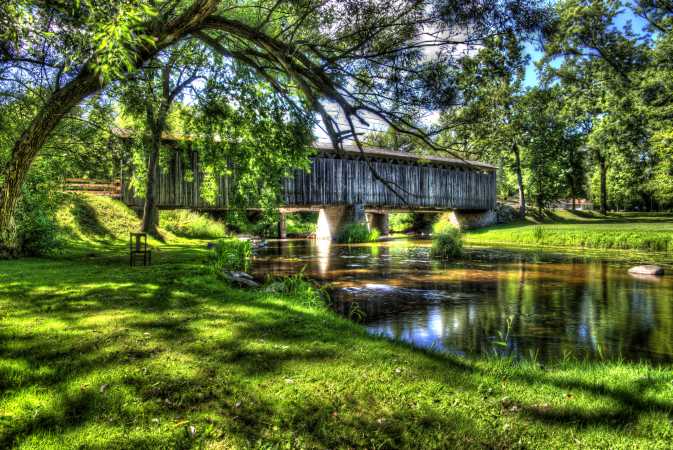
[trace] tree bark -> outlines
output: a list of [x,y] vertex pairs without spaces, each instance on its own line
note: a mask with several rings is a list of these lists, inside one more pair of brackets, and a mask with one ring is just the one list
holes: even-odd
[[159,216],[155,198],[155,189],[157,168],[162,136],[165,126],[169,106],[167,102],[163,102],[160,107],[156,119],[153,113],[148,113],[148,121],[151,125],[151,145],[148,157],[147,176],[145,195],[145,201],[143,211],[143,217],[141,231],[154,236],[158,236],[158,228]]
[[522,174],[521,165],[520,153],[518,145],[515,142],[512,149],[515,157],[515,170],[517,178],[518,195],[519,207],[519,214],[521,218],[525,218],[526,213],[526,209],[525,194],[524,190]]
[[604,215],[607,214],[607,169],[606,160],[604,156],[599,153],[598,158],[599,162],[600,178],[600,213]]

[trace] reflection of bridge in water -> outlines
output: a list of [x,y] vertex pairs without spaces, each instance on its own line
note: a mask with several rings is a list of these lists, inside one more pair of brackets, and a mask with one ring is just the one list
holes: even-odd
[[[318,238],[332,238],[344,224],[351,222],[364,222],[387,235],[387,213],[407,211],[431,212],[452,211],[455,220],[468,226],[478,226],[493,221],[496,198],[496,176],[495,167],[485,163],[434,156],[422,156],[376,148],[368,148],[364,155],[356,148],[349,147],[337,152],[331,147],[318,147],[309,171],[295,170],[293,176],[285,179],[282,190],[282,213],[298,211],[319,211]],[[216,176],[217,193],[215,203],[209,204],[201,198],[201,190],[204,180],[197,153],[192,153],[186,165],[176,152],[166,170],[158,169],[156,176],[156,200],[159,208],[170,209],[226,210],[232,207],[230,203],[235,185],[235,176],[223,175]],[[122,177],[122,200],[130,206],[141,207],[144,200],[136,196],[128,181]],[[284,219],[281,213],[280,234],[284,236]]]

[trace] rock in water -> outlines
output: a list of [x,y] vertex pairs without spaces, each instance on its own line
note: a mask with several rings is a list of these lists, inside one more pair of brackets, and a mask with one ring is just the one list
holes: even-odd
[[631,274],[646,275],[651,275],[660,276],[664,274],[664,270],[662,267],[655,265],[642,265],[638,266],[634,266],[627,271]]
[[233,272],[227,271],[223,271],[223,276],[228,282],[238,284],[239,286],[254,287],[258,287],[261,285],[255,281],[250,275],[244,272],[234,271]]

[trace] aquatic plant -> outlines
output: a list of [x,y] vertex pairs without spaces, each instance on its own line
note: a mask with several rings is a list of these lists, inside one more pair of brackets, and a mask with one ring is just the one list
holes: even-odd
[[358,223],[351,223],[344,226],[341,232],[337,237],[337,242],[349,244],[372,242],[377,240],[380,236],[379,231],[375,229],[369,230],[366,224]]
[[282,294],[302,304],[312,307],[323,306],[329,303],[330,299],[326,289],[315,282],[307,278],[304,273],[305,266],[300,272],[293,275],[288,276],[271,280],[267,285],[265,291]]
[[433,234],[433,239],[431,251],[431,256],[443,259],[450,259],[459,257],[462,255],[463,243],[460,231],[456,228],[450,228],[446,227],[440,234]]
[[208,256],[208,261],[212,271],[219,272],[223,270],[234,271],[244,271],[248,270],[250,263],[250,259],[252,255],[252,246],[250,241],[237,239],[224,239],[220,240],[211,246]]

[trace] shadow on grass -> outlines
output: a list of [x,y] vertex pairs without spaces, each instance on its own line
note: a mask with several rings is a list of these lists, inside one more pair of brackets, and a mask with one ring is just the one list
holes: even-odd
[[[168,251],[162,263],[146,268],[128,268],[121,257],[67,261],[25,260],[20,268],[2,262],[3,275],[0,279],[0,305],[11,326],[0,328],[2,370],[0,380],[5,416],[0,422],[0,447],[9,447],[29,439],[44,439],[89,427],[141,428],[142,434],[128,435],[123,445],[178,447],[198,446],[209,440],[229,439],[233,446],[259,446],[261,442],[294,443],[310,447],[412,447],[459,438],[474,446],[510,446],[509,437],[494,430],[484,434],[473,416],[457,409],[418,407],[411,403],[385,403],[388,398],[426,382],[472,394],[475,411],[489,406],[479,404],[483,383],[499,384],[500,379],[485,366],[367,336],[361,328],[331,315],[281,302],[258,293],[229,289],[212,277],[203,275],[198,259]],[[636,380],[633,386],[618,388],[571,378],[561,378],[542,370],[518,371],[507,376],[509,382],[530,389],[541,386],[582,391],[597,401],[610,400],[612,407],[541,408],[515,397],[528,421],[553,424],[569,430],[579,426],[606,426],[618,431],[655,411],[672,419],[673,402],[646,398],[643,394],[672,379],[668,376]],[[380,378],[397,359],[412,361],[402,379],[408,385],[361,378],[360,369]],[[187,416],[202,434],[193,437],[182,424]],[[34,390],[47,405],[36,409],[29,407]],[[113,444],[102,434],[100,447]],[[306,379],[292,381],[293,372]],[[85,434],[80,443],[89,444]]]

